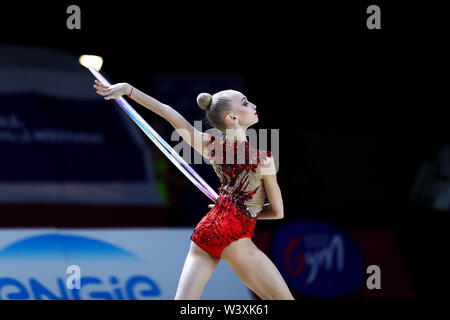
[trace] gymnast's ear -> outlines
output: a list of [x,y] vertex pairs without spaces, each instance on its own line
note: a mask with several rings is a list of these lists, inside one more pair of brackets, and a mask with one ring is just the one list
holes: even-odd
[[238,119],[237,118],[234,114],[230,113],[228,113],[225,117],[225,119],[226,123],[233,124],[234,124],[238,123]]

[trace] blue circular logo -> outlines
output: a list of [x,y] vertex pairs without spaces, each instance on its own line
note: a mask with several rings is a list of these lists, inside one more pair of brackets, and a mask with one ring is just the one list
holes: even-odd
[[302,295],[314,297],[333,297],[351,294],[361,286],[364,280],[364,264],[359,249],[348,235],[336,228],[323,222],[311,220],[300,220],[284,225],[277,230],[272,241],[272,254],[279,269],[287,283]]

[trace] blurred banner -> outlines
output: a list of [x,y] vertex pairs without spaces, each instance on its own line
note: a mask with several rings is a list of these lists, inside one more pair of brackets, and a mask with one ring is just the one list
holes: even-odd
[[347,234],[330,225],[319,221],[306,220],[291,222],[278,229],[273,241],[273,252],[274,258],[286,280],[300,293],[306,296],[319,297],[335,297],[352,293],[360,287],[364,280],[364,266],[362,256],[357,246]]
[[94,79],[90,72],[78,63],[78,57],[45,48],[23,47],[0,45],[0,202],[17,203],[63,203],[161,206],[161,200],[156,187],[151,156],[142,135],[138,133],[139,129],[115,102],[104,100],[96,94],[93,87]]
[[297,220],[286,224],[277,229],[272,239],[271,254],[275,263],[289,286],[293,289],[297,299],[310,297],[317,298],[337,298],[369,300],[375,299],[388,300],[415,300],[415,294],[408,278],[391,230],[355,230],[343,231],[330,224],[317,220]]
[[[163,299],[172,300],[175,296],[178,282],[190,244],[189,238],[192,228],[100,229],[53,229],[18,229],[12,230],[0,229],[0,299],[34,299],[38,300],[49,299],[78,300],[107,299],[112,300]],[[210,300],[233,299],[252,300],[253,296],[228,265],[222,261],[206,285],[201,298]],[[68,269],[69,265],[79,270],[80,288],[76,288],[75,272]]]
[[[0,299],[162,299],[173,299],[189,247],[189,237],[193,228],[97,229],[34,228],[30,229],[0,229]],[[338,298],[350,300],[415,300],[415,294],[407,275],[392,233],[388,230],[352,230],[345,232],[324,222],[312,220],[299,220],[285,225],[273,233],[269,231],[255,231],[254,242],[275,264],[297,300],[312,298]],[[239,279],[227,263],[221,261],[205,287],[201,299],[244,299],[259,299]],[[81,289],[69,289],[68,280],[74,273],[66,271],[70,265],[80,269]],[[373,282],[373,265],[379,269],[379,288],[368,287]]]

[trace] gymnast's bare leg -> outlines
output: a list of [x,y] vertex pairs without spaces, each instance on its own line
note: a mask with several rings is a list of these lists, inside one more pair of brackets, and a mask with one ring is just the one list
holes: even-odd
[[185,261],[178,285],[177,291],[175,296],[175,300],[196,300],[200,299],[202,293],[205,285],[220,262],[220,258],[214,256],[199,247],[193,242],[191,241],[190,249]]
[[295,300],[290,291],[283,278],[276,267],[270,259],[255,245],[251,239],[247,237],[233,242],[226,247],[222,252],[221,258],[230,265],[235,272],[244,284],[263,300]]

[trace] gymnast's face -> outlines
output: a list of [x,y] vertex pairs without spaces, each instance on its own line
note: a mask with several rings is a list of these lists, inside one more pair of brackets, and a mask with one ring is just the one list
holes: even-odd
[[256,110],[256,106],[252,103],[248,101],[246,96],[241,93],[241,92],[233,90],[228,90],[222,93],[231,101],[231,111],[225,115],[225,120],[230,128],[234,128],[238,127],[247,128],[252,125],[258,122],[258,116]]

